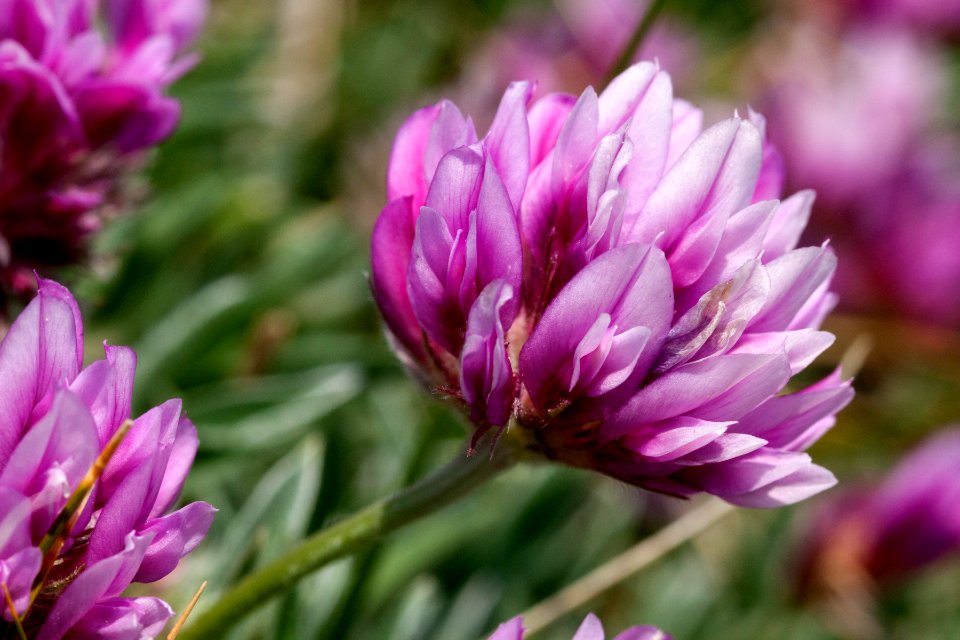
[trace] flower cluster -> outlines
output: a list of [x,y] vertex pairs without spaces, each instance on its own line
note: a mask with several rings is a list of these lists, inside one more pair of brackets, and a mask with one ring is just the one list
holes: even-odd
[[461,401],[476,428],[474,437],[511,425],[513,436],[550,458],[578,467],[592,468],[647,489],[684,497],[703,491],[744,506],[775,506],[800,500],[835,483],[832,473],[812,463],[804,450],[834,423],[834,414],[851,399],[851,386],[836,373],[805,389],[781,395],[789,380],[832,343],[833,337],[817,328],[836,301],[829,288],[836,261],[829,246],[795,248],[812,205],[812,193],[802,192],[780,201],[784,170],[778,152],[764,142],[764,119],[733,117],[702,131],[702,113],[687,102],[673,99],[670,77],[655,65],[641,62],[619,75],[599,97],[590,87],[579,97],[552,93],[530,104],[533,86],[522,81],[509,86],[486,136],[478,138],[472,121],[447,101],[414,112],[398,133],[388,167],[388,199],[372,236],[372,286],[376,300],[403,359],[430,389]]
[[[0,344],[0,536],[0,581],[13,606],[4,606],[6,622],[0,618],[0,635],[13,634],[14,610],[30,637],[40,640],[103,638],[154,638],[173,613],[166,603],[153,597],[123,598],[118,596],[132,582],[152,582],[166,575],[202,540],[213,520],[214,508],[198,501],[171,513],[197,449],[195,426],[181,414],[180,401],[171,400],[128,422],[136,357],[129,348],[105,346],[106,358],[82,367],[83,334],[79,310],[68,291],[56,283],[40,280],[38,296],[21,313]],[[104,469],[102,451],[115,447]],[[83,501],[73,501],[86,486],[91,489]]]
[[[617,635],[613,640],[672,640],[670,636],[653,626],[646,625],[632,627]],[[602,624],[598,618],[592,614],[587,615],[571,640],[604,640],[605,636]],[[501,624],[488,640],[524,640],[524,630],[522,618],[518,617]]]
[[960,552],[960,480],[956,468],[960,455],[960,426],[940,431],[906,456],[889,474],[872,486],[853,487],[836,496],[820,507],[807,534],[801,569],[802,591],[843,588],[836,583],[850,584],[851,580],[866,579],[871,584],[885,584],[904,579],[951,553]]
[[141,151],[158,143],[172,132],[179,118],[179,102],[164,95],[166,87],[193,64],[194,57],[180,55],[192,41],[204,19],[206,0],[10,0],[0,3],[0,92],[3,96],[0,129],[0,296],[26,293],[33,288],[32,269],[73,263],[84,255],[87,235],[99,228],[104,206],[116,201],[117,178]]

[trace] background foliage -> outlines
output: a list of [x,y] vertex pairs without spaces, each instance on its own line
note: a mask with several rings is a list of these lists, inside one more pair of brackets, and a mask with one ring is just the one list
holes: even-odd
[[[459,94],[458,79],[485,38],[517,15],[547,15],[549,2],[511,3],[504,0],[333,2],[216,0],[202,48],[203,62],[174,87],[183,104],[183,126],[155,155],[137,214],[114,221],[99,241],[96,268],[73,273],[72,284],[92,315],[87,334],[134,346],[139,353],[138,408],[178,395],[200,430],[201,452],[184,497],[206,499],[221,510],[208,540],[172,578],[158,586],[175,606],[182,605],[203,578],[211,581],[204,599],[212,602],[228,583],[330,521],[402,486],[456,454],[464,432],[456,414],[416,389],[388,350],[366,284],[368,232],[383,201],[383,175],[392,132],[409,111],[446,93]],[[621,551],[686,508],[685,504],[638,493],[611,480],[565,469],[526,468],[513,471],[457,505],[410,527],[369,552],[331,566],[247,620],[230,638],[357,638],[467,640],[481,635]],[[835,637],[824,617],[791,601],[791,564],[798,527],[809,505],[774,513],[740,510],[684,549],[591,603],[611,631],[633,623],[655,623],[683,639],[814,640]],[[895,320],[844,315],[831,322],[840,339],[810,376],[826,373],[850,347],[874,346],[857,381],[859,397],[813,452],[845,482],[881,470],[932,428],[960,414],[960,336]],[[744,107],[730,71],[746,42],[764,28],[771,7],[760,2],[668,2],[667,13],[688,22],[700,37],[706,62],[685,98],[722,100]],[[891,638],[960,638],[960,569],[956,562],[938,567],[883,598],[883,616]],[[585,612],[577,610],[543,636],[566,638]]]

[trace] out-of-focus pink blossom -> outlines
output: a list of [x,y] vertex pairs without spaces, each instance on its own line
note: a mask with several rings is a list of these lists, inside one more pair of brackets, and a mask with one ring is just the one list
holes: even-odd
[[801,500],[834,484],[832,473],[812,463],[805,450],[834,423],[834,414],[852,398],[849,383],[835,374],[807,388],[781,395],[789,380],[832,343],[833,337],[817,328],[836,301],[829,288],[836,261],[828,246],[796,248],[814,197],[805,191],[780,201],[784,165],[776,151],[764,146],[764,119],[734,117],[703,130],[701,111],[673,97],[670,77],[653,63],[639,63],[618,76],[599,96],[590,87],[578,97],[552,93],[532,102],[532,84],[518,81],[508,88],[487,134],[479,138],[471,121],[448,101],[416,111],[398,132],[388,170],[388,199],[372,235],[372,290],[400,355],[430,389],[459,400],[474,424],[474,442],[487,430],[511,428],[514,437],[552,460],[593,469],[655,491],[684,497],[704,490],[739,505],[770,507]]
[[839,41],[808,26],[795,29],[792,42],[781,51],[775,65],[767,68],[769,91],[763,98],[764,110],[771,124],[771,138],[787,159],[790,182],[817,190],[819,207],[834,209],[851,205],[898,176],[905,158],[930,126],[942,98],[943,73],[939,58],[909,33],[883,29],[852,32]]
[[165,95],[166,87],[195,63],[195,56],[183,54],[203,21],[206,0],[9,0],[0,3],[0,161],[0,306],[9,293],[23,294],[31,290],[34,268],[47,268],[75,262],[85,254],[87,237],[101,225],[101,213],[119,189],[118,179],[139,153],[163,140],[173,131],[181,112],[177,101]]
[[807,26],[797,29],[780,62],[766,70],[769,89],[762,100],[771,123],[771,136],[787,161],[789,184],[814,186],[818,196],[811,236],[831,238],[842,260],[837,280],[847,307],[904,314],[950,325],[960,325],[960,258],[960,190],[955,185],[960,156],[957,145],[937,133],[946,74],[942,59],[914,34],[885,27],[855,30],[840,40]]
[[837,588],[837,580],[844,584],[855,578],[868,581],[872,585],[884,585],[906,579],[960,549],[960,477],[957,473],[957,464],[960,459],[960,426],[944,428],[910,453],[889,473],[874,484],[849,489],[831,498],[816,511],[805,539],[800,579],[811,589]]
[[951,36],[960,33],[960,0],[844,0],[840,2],[833,0],[803,0],[809,15],[826,25],[840,27],[859,24],[870,24],[909,29],[925,37],[936,36]]

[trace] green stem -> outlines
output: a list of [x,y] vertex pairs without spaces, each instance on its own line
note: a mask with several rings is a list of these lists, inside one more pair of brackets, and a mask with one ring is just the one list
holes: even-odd
[[254,610],[295,586],[300,579],[333,561],[368,547],[385,535],[437,510],[463,496],[515,463],[517,459],[506,442],[501,442],[490,457],[480,453],[469,458],[460,457],[392,497],[378,501],[303,541],[290,551],[246,577],[208,609],[198,615],[180,636],[180,640],[198,640],[224,636],[228,629]]
[[615,64],[611,67],[605,80],[604,86],[608,85],[612,79],[625,70],[631,63],[635,54],[655,23],[658,16],[666,3],[666,0],[652,0],[642,20],[637,27]]

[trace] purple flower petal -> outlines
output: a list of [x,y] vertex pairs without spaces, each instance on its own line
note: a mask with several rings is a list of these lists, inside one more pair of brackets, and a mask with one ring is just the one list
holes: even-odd
[[411,210],[411,199],[407,197],[393,201],[383,209],[373,231],[371,241],[371,261],[372,265],[371,284],[374,297],[391,332],[410,355],[419,361],[423,361],[421,330],[414,315],[407,291],[407,274],[414,237],[414,216]]
[[149,597],[139,598],[111,598],[99,601],[71,628],[67,637],[71,640],[148,640],[159,636],[168,622],[174,615],[174,611],[161,599]]
[[510,85],[504,95],[484,143],[498,173],[502,178],[513,209],[519,208],[530,168],[530,132],[525,110],[532,94],[533,86],[528,82],[515,82]]
[[496,280],[486,287],[476,301],[470,311],[464,345],[460,358],[460,382],[463,398],[471,408],[471,417],[479,423],[500,426],[506,425],[512,412],[515,389],[515,378],[506,349],[506,330],[513,319],[507,310],[511,305],[514,295],[512,287],[501,280]]
[[59,640],[94,607],[101,598],[114,596],[120,593],[131,581],[145,553],[150,541],[150,536],[138,537],[130,533],[126,538],[124,548],[118,553],[89,566],[60,594],[37,635],[37,640]]
[[593,614],[589,612],[573,636],[572,640],[604,640],[605,637],[603,627],[599,619]]
[[523,381],[535,404],[546,410],[569,390],[569,379],[562,381],[572,367],[577,348],[603,313],[610,316],[609,326],[617,326],[613,335],[618,335],[636,327],[645,327],[649,332],[631,375],[642,376],[652,361],[669,325],[673,300],[668,267],[662,253],[655,248],[632,245],[612,250],[592,262],[564,287],[545,312],[520,354],[520,369]]
[[154,534],[134,579],[138,582],[146,583],[153,582],[169,574],[177,565],[181,559],[195,549],[201,542],[212,524],[216,510],[210,505],[204,502],[194,502],[168,515],[148,521],[144,527],[138,531],[138,535]]
[[641,212],[631,218],[624,230],[630,242],[652,242],[659,237],[658,246],[672,250],[693,221],[703,216],[728,215],[749,204],[760,168],[761,142],[755,127],[748,122],[737,119],[730,119],[713,126],[698,137],[665,175]]
[[500,624],[488,640],[522,640],[524,633],[522,620],[519,616]]

